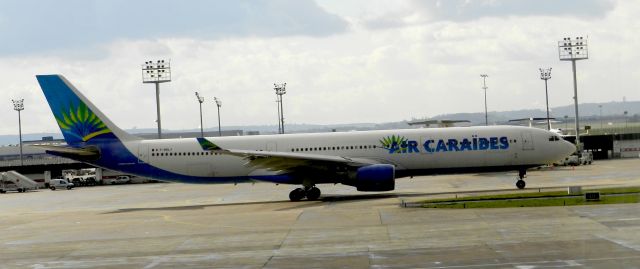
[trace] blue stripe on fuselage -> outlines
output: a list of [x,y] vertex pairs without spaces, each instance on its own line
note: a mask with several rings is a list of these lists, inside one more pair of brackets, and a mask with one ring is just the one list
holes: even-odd
[[112,133],[107,133],[96,137],[86,142],[81,146],[94,146],[100,149],[100,159],[88,162],[104,168],[124,172],[139,176],[147,177],[159,180],[176,182],[209,184],[212,183],[231,183],[255,180],[286,184],[299,184],[292,176],[286,174],[278,175],[246,176],[228,177],[203,177],[180,174],[168,171],[151,165],[142,161],[128,150]]

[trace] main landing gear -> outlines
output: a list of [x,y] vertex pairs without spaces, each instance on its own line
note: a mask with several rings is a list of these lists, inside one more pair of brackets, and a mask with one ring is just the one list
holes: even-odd
[[321,193],[320,189],[314,186],[310,186],[310,187],[301,188],[297,188],[290,192],[289,197],[291,201],[299,201],[306,197],[309,201],[317,200],[320,197]]
[[524,189],[526,185],[526,182],[523,180],[526,175],[526,169],[521,169],[523,170],[519,170],[519,172],[518,179],[516,183],[516,187],[519,189]]

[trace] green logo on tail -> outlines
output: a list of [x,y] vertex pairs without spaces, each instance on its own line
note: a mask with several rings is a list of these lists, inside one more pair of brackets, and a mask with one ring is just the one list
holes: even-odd
[[102,134],[111,133],[111,132],[101,120],[90,110],[87,107],[84,103],[80,103],[76,109],[73,105],[69,106],[69,111],[60,111],[59,115],[55,116],[56,120],[62,131],[78,138],[85,142],[92,138]]

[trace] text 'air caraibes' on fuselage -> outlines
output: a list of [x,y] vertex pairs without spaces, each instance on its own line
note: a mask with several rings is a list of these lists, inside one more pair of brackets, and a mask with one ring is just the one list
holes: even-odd
[[470,138],[464,138],[458,139],[454,138],[444,139],[425,139],[421,146],[419,146],[419,142],[414,140],[409,140],[403,137],[397,136],[392,136],[380,141],[382,146],[390,152],[388,153],[419,153],[422,151],[429,153],[445,152],[472,151],[495,150],[505,150],[509,148],[509,140],[507,136],[495,137],[480,137],[474,135]]

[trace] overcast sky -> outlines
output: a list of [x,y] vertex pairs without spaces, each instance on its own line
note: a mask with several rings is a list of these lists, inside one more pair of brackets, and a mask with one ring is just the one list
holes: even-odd
[[384,122],[462,112],[479,112],[484,110],[481,73],[487,73],[489,111],[544,108],[544,83],[539,78],[539,67],[553,67],[552,78],[549,82],[550,107],[571,104],[573,94],[570,63],[558,61],[557,42],[566,36],[586,36],[589,41],[589,60],[578,62],[579,100],[585,102],[639,100],[640,54],[640,1],[590,0],[454,0],[386,1],[358,0],[269,0],[190,1],[60,0],[56,1],[0,0],[0,96],[1,134],[17,134],[17,117],[10,100],[24,97],[23,132],[59,132],[35,78],[35,74],[63,74],[121,128],[154,128],[156,115],[154,85],[141,83],[141,65],[145,60],[171,59],[173,81],[161,85],[162,128],[177,130],[199,128],[199,114],[194,90],[204,96],[205,128],[217,127],[214,95],[224,100],[221,110],[223,125],[278,124],[273,82],[287,82],[287,93],[284,97],[285,121],[289,123],[317,123]]

